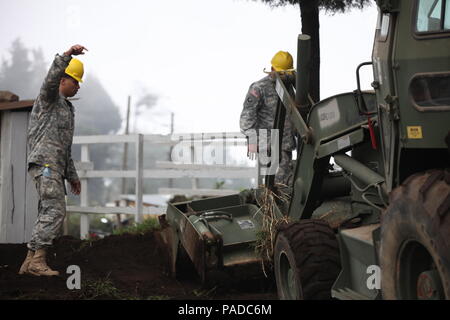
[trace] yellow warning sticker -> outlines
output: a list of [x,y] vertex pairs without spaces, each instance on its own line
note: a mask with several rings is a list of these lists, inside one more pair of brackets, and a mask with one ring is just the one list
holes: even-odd
[[407,133],[408,139],[421,139],[423,138],[422,131],[422,127],[420,126],[407,126]]

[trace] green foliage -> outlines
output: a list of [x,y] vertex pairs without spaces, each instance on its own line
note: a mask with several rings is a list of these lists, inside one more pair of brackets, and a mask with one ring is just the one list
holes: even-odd
[[225,185],[225,181],[219,181],[215,183],[215,189],[223,189],[224,185]]
[[81,299],[91,300],[100,299],[130,299],[129,295],[123,293],[118,289],[114,286],[113,282],[109,278],[109,274],[106,278],[102,279],[92,280],[88,280],[82,284]]
[[9,52],[10,59],[8,60],[3,59],[0,69],[0,89],[10,91],[18,95],[21,100],[34,98],[38,95],[40,86],[45,76],[47,67],[45,65],[43,57],[43,53],[41,49],[29,49],[25,47],[19,37],[12,42]]
[[134,225],[119,229],[115,230],[114,230],[113,234],[117,235],[126,234],[140,234],[142,235],[153,231],[158,229],[159,227],[159,223],[157,219],[155,218],[147,218],[141,223],[135,223]]
[[260,1],[267,4],[272,7],[277,7],[289,5],[293,5],[298,6],[301,2],[305,2],[301,5],[313,5],[318,4],[319,8],[325,10],[330,13],[335,13],[339,12],[343,13],[353,8],[361,9],[369,5],[374,1],[371,0],[253,0],[256,1]]
[[339,12],[343,13],[349,10],[354,8],[358,9],[362,9],[367,6],[371,4],[372,0],[320,0],[319,3],[319,7],[326,10],[327,12],[331,12],[334,13]]
[[217,286],[215,286],[210,289],[196,289],[191,292],[196,296],[194,297],[201,298],[207,298],[214,294],[217,289]]

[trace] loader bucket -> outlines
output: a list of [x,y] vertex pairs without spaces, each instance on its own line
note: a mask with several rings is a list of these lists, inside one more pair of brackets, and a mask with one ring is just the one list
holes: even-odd
[[257,254],[255,248],[258,233],[261,229],[261,218],[258,207],[253,204],[244,203],[239,195],[213,198],[169,204],[166,215],[161,216],[160,220],[163,227],[162,236],[167,247],[170,251],[169,256],[169,262],[172,275],[177,275],[176,262],[181,250],[185,251],[192,262],[203,283],[206,281],[208,271],[233,269],[234,267],[251,266],[256,265],[262,261]]

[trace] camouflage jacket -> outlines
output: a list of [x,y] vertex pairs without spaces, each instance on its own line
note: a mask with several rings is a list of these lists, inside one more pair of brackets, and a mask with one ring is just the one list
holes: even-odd
[[63,177],[69,181],[75,181],[79,179],[71,156],[71,150],[74,131],[74,109],[70,101],[59,94],[59,86],[60,80],[68,64],[72,58],[69,56],[64,56],[56,55],[52,65],[41,87],[39,95],[34,103],[29,122],[28,131],[28,164],[33,163],[40,165],[49,164],[50,168],[60,173]]
[[[240,118],[240,128],[242,133],[248,136],[252,129],[268,129],[268,131],[273,128],[276,110],[279,98],[275,88],[275,81],[269,75],[252,84],[251,85],[246,96],[243,109]],[[290,119],[286,117],[284,128],[282,144],[282,150],[291,151],[295,148],[296,144],[294,136],[294,131]],[[269,141],[270,144],[270,133],[268,133]]]

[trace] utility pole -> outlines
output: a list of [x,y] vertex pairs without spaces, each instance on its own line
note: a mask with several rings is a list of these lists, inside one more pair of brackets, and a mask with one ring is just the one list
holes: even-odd
[[[130,112],[131,100],[131,96],[128,96],[127,110],[126,123],[125,131],[125,135],[129,135],[129,124]],[[129,143],[125,142],[124,147],[122,163],[122,170],[126,170],[127,168],[128,148],[128,144]],[[126,192],[126,178],[122,178],[121,190],[121,194],[124,195]],[[121,219],[121,215],[120,214],[116,214],[119,229],[120,228],[122,227]]]
[[[174,131],[174,112],[171,112],[171,120],[170,131],[170,135],[173,135]],[[173,178],[169,178],[169,188],[173,188]],[[169,160],[171,160],[172,150],[173,150],[173,146],[171,143],[170,147],[169,156]]]
[[133,125],[133,132],[134,134],[138,133],[137,130],[137,120],[139,111],[138,108],[140,106],[136,105],[135,106],[134,110]]

